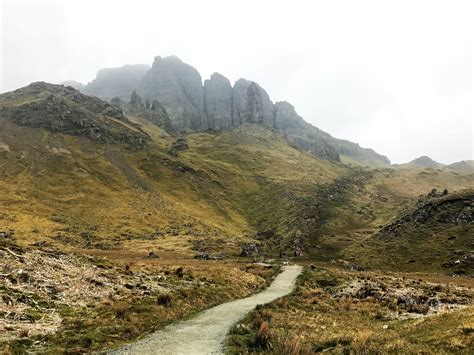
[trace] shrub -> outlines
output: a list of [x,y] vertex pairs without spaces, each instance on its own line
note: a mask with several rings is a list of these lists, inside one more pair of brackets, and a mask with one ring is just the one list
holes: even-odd
[[272,335],[270,331],[268,322],[264,321],[261,325],[256,334],[254,343],[255,347],[257,347],[265,350],[266,349],[272,349],[272,345],[271,341]]
[[127,313],[127,309],[125,306],[121,305],[114,306],[115,318],[120,319],[125,319]]
[[183,278],[184,274],[184,271],[183,267],[178,267],[176,270],[176,274],[179,278]]
[[171,294],[167,293],[162,293],[164,294],[159,294],[157,297],[157,303],[160,305],[167,307],[171,307],[172,305],[172,298]]

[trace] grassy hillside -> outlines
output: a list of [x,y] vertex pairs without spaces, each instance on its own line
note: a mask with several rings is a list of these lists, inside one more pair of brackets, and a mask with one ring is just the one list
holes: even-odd
[[[222,250],[237,250],[237,243],[262,230],[276,228],[279,233],[289,233],[292,227],[287,218],[297,199],[311,193],[316,186],[327,184],[345,172],[348,168],[319,159],[288,146],[285,140],[269,130],[256,126],[244,126],[237,130],[213,134],[199,133],[185,136],[189,148],[180,152],[176,158],[168,153],[175,139],[154,125],[135,117],[130,117],[132,130],[139,129],[140,123],[151,138],[149,144],[141,149],[130,149],[126,142],[97,140],[76,132],[59,132],[36,123],[20,124],[12,118],[12,109],[47,97],[47,93],[28,91],[6,97],[2,95],[3,109],[0,113],[0,158],[1,190],[0,203],[7,207],[0,216],[1,230],[14,230],[17,241],[24,244],[46,240],[62,248],[119,249],[148,250],[154,248],[188,254],[197,245]],[[101,119],[92,112],[89,117],[92,122]],[[42,116],[38,114],[37,121],[42,122]]]
[[474,190],[464,190],[459,192],[445,195],[441,194],[423,197],[411,206],[400,213],[395,220],[385,226],[374,235],[352,245],[345,253],[348,256],[356,259],[364,265],[379,269],[395,269],[409,271],[425,271],[448,272],[472,275],[474,271],[473,239],[474,231],[474,225],[472,224],[474,207]]
[[[435,188],[452,190],[472,187],[473,179],[442,170],[386,169],[369,170],[327,161],[291,147],[284,138],[266,128],[255,125],[244,125],[231,131],[190,134],[182,137],[188,146],[171,155],[170,150],[177,139],[140,116],[123,117],[107,104],[63,87],[40,83],[1,96],[0,125],[0,186],[3,192],[0,196],[0,203],[6,207],[0,215],[0,230],[14,230],[18,243],[26,244],[46,240],[61,248],[147,251],[152,248],[182,255],[192,255],[193,250],[238,252],[240,243],[260,235],[260,241],[274,254],[280,251],[293,252],[295,240],[302,236],[307,256],[327,261],[338,257],[343,249],[373,232],[392,218],[412,199]],[[101,129],[92,135],[83,126],[84,122]],[[137,139],[142,139],[146,144],[136,145]]]
[[[311,259],[323,261],[330,261],[334,259],[345,258],[343,250],[357,242],[365,240],[395,218],[400,213],[411,206],[418,197],[429,193],[432,189],[454,191],[472,188],[474,184],[474,178],[467,176],[463,177],[448,171],[442,171],[398,169],[371,169],[352,168],[331,183],[317,188],[310,196],[299,203],[305,227],[303,230],[306,243],[306,253]],[[358,253],[352,253],[351,258],[363,257],[364,250],[360,249]]]
[[[355,263],[374,268],[413,270],[452,271],[439,266],[439,260],[445,261],[468,251],[464,246],[472,230],[429,223],[422,228],[402,225],[396,243],[381,243],[376,234],[416,207],[419,195],[424,196],[434,188],[452,192],[473,188],[474,176],[461,176],[448,170],[420,169],[363,168],[324,160],[293,147],[278,133],[258,125],[244,125],[229,131],[186,134],[179,137],[167,133],[140,114],[125,116],[107,103],[60,86],[38,83],[14,92],[0,95],[0,218],[0,287],[9,298],[0,298],[1,323],[0,350],[25,351],[36,341],[38,351],[89,351],[110,346],[125,339],[129,340],[210,305],[257,291],[277,269],[252,271],[247,259],[238,257],[245,242],[259,244],[260,254],[272,259],[283,252],[292,257],[294,250],[304,250],[304,259],[348,266]],[[66,297],[70,282],[93,291],[81,304],[63,304],[56,299],[58,293]],[[414,233],[421,233],[425,241],[436,235],[429,249],[412,237]],[[220,260],[191,260],[198,252],[205,252]],[[53,272],[55,260],[59,260],[62,267]],[[172,305],[167,303],[164,293],[172,295]],[[453,316],[453,322],[465,322],[464,318]],[[56,310],[55,316],[44,313],[51,308]],[[340,307],[331,300],[325,307]],[[423,263],[429,257],[438,264]],[[461,233],[451,240],[452,231]],[[360,324],[369,327],[365,317]],[[115,282],[121,287],[110,289]]]

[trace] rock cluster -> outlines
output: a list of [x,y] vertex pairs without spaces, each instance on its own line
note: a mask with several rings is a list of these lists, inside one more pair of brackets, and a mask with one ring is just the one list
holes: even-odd
[[185,150],[189,148],[185,138],[181,137],[178,137],[175,142],[173,142],[168,152],[171,155],[176,157],[177,156],[179,151],[181,151]]
[[173,126],[177,131],[198,130],[208,128],[204,113],[204,95],[201,77],[198,71],[191,66],[182,62],[179,58],[172,56],[164,58],[157,56],[150,70],[145,73],[137,87],[137,91],[143,98],[151,100],[157,100],[166,110],[172,122]]
[[450,293],[445,288],[440,285],[423,285],[423,287],[410,285],[396,285],[384,283],[377,280],[367,280],[355,279],[347,285],[339,288],[332,295],[336,299],[349,298],[354,301],[365,301],[377,302],[401,313],[405,312],[423,314],[432,313],[436,313],[451,305],[464,305],[469,303],[469,299],[465,293],[461,290]]
[[240,256],[243,257],[259,256],[259,247],[257,244],[253,243],[246,243],[242,245]]
[[[122,99],[134,96],[131,101],[132,108],[136,110],[138,105],[148,109],[150,105],[160,105],[163,109],[158,117],[164,117],[166,113],[170,123],[169,129],[179,133],[183,132],[230,129],[245,124],[259,124],[275,130],[281,134],[294,146],[330,160],[339,161],[341,154],[347,155],[363,164],[388,165],[389,160],[370,149],[361,148],[358,144],[337,139],[307,123],[296,112],[291,104],[284,102],[273,103],[265,90],[257,83],[242,78],[236,81],[233,87],[228,79],[219,73],[215,73],[203,83],[198,71],[175,56],[163,57],[157,56],[154,61],[152,67],[148,69],[144,66],[127,66],[119,68],[105,69],[99,72],[98,77],[85,88],[85,92],[109,99],[116,96]],[[148,116],[156,123],[162,124],[164,120]],[[139,97],[143,102],[135,101]]]
[[215,73],[210,76],[210,79],[204,81],[204,108],[207,119],[209,129],[214,129],[219,130],[228,128],[234,126],[232,110],[233,102],[233,89],[229,80],[221,74]]

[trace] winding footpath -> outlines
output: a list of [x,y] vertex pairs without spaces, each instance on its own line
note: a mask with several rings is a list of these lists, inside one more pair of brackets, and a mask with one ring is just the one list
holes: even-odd
[[126,346],[119,350],[110,352],[110,354],[187,354],[222,354],[224,350],[224,342],[230,328],[258,305],[268,303],[290,293],[294,288],[296,279],[303,269],[300,265],[283,266],[283,271],[279,274],[267,289],[257,294],[241,299],[216,306],[200,313],[192,319],[178,322],[168,326],[162,330],[149,335],[135,343]]

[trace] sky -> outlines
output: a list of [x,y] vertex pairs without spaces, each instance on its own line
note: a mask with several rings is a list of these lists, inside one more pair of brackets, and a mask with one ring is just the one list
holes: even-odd
[[0,0],[0,92],[10,91],[38,80],[57,83],[67,80],[75,80],[86,83],[92,80],[99,69],[127,64],[151,64],[155,56],[175,55],[196,68],[204,80],[216,71],[226,76],[233,82],[242,77],[259,83],[269,94],[272,101],[290,101],[304,119],[338,138],[348,139],[388,156],[393,163],[404,163],[424,154],[442,163],[473,159],[473,80],[474,2],[469,0],[353,1],[204,0],[106,1],[44,1]]

